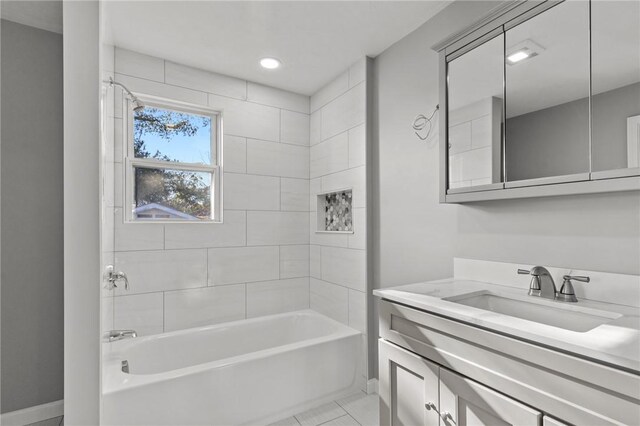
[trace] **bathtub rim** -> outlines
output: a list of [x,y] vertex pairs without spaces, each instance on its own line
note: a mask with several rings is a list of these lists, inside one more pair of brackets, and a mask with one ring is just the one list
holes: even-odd
[[[145,386],[164,381],[177,379],[182,377],[199,373],[212,369],[245,363],[257,359],[333,341],[338,341],[362,335],[361,332],[322,314],[310,309],[300,310],[216,324],[202,326],[142,337],[131,340],[109,343],[104,341],[103,346],[105,353],[103,357],[103,372],[102,395],[107,395],[124,390]],[[300,340],[295,342],[198,364],[161,372],[148,374],[129,374],[121,371],[121,362],[126,358],[121,354],[129,347],[138,345],[144,342],[168,338],[178,335],[190,334],[245,324],[259,322],[269,318],[288,317],[296,314],[315,317],[333,324],[337,329],[329,334],[315,338]],[[359,358],[357,362],[362,362]]]

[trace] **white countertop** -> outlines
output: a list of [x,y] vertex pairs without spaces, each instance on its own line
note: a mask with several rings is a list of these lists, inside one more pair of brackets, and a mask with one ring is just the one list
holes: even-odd
[[[405,285],[377,290],[372,293],[378,297],[422,310],[526,340],[533,343],[551,347],[599,362],[640,374],[640,308],[581,299],[578,303],[559,302],[528,296],[526,289],[505,286],[476,281],[448,279],[443,280]],[[506,295],[513,298],[568,310],[588,310],[605,311],[622,316],[584,332],[577,332],[464,305],[443,299],[479,291],[486,291],[497,294]]]

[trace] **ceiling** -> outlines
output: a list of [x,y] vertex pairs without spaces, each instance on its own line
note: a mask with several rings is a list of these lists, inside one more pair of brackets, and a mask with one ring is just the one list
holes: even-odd
[[16,1],[2,0],[0,7],[1,17],[7,20],[57,33],[62,33],[62,1],[58,0],[30,1]]
[[[105,41],[120,47],[164,58],[176,62],[308,95],[312,94],[360,58],[366,55],[374,57],[421,25],[449,4],[450,0],[434,1],[129,1],[105,0],[104,5]],[[261,57],[274,57],[282,60],[283,66],[277,70],[263,70],[258,63]],[[430,44],[425,41],[425,50]]]

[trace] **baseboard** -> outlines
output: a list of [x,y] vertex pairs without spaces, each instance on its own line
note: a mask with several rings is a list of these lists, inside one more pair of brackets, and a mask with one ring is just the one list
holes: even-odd
[[23,426],[49,419],[61,416],[64,414],[64,401],[62,400],[52,402],[6,413],[0,415],[0,423],[4,426]]
[[369,394],[377,394],[378,392],[378,379],[373,378],[375,379],[369,379],[366,384],[366,393]]

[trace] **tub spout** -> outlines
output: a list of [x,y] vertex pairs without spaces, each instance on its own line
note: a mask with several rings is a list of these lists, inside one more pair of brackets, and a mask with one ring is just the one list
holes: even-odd
[[133,338],[137,337],[137,333],[133,330],[112,330],[105,333],[103,337],[106,342],[112,342],[122,340],[128,338]]

